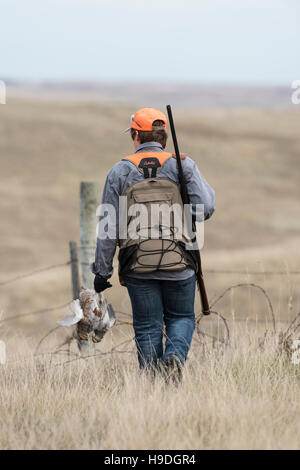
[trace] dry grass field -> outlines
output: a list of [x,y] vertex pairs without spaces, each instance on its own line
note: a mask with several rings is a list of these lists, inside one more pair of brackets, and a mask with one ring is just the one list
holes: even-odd
[[[62,328],[55,330],[35,351],[40,340],[66,312],[65,308],[17,319],[11,317],[67,303],[71,298],[70,274],[68,265],[0,286],[0,340],[5,340],[7,347],[7,363],[0,366],[0,448],[200,449],[263,448],[299,448],[299,366],[293,365],[287,353],[278,354],[279,333],[287,327],[300,310],[299,276],[290,272],[300,270],[300,113],[296,108],[289,109],[203,109],[186,111],[174,110],[181,150],[187,153],[198,163],[200,170],[216,191],[217,210],[212,219],[206,223],[203,263],[209,297],[216,300],[229,286],[244,283],[249,285],[229,290],[216,305],[217,311],[228,319],[231,337],[230,347],[205,336],[195,337],[183,384],[178,388],[166,387],[160,379],[152,383],[147,377],[139,375],[132,343],[122,345],[122,354],[99,354],[132,337],[131,326],[119,324],[124,320],[130,321],[130,307],[126,289],[119,286],[116,274],[106,297],[119,313],[119,323],[97,348],[98,356],[79,361],[74,344],[68,357],[65,346],[59,347],[71,332]],[[68,242],[79,238],[79,181],[99,181],[99,196],[108,170],[122,156],[132,152],[129,135],[122,133],[135,106],[84,102],[38,101],[17,99],[0,108],[0,160],[1,229],[0,236],[1,271],[0,283],[16,276],[45,266],[68,261]],[[224,324],[214,316],[201,322],[203,332],[225,338]],[[249,284],[259,285],[271,299],[277,331],[273,334],[270,307],[262,290]],[[271,271],[279,271],[285,274],[267,274]]]
[[[276,358],[277,342],[273,336],[269,335],[259,349],[258,338],[251,329],[246,331],[244,327],[236,327],[231,348],[213,347],[209,344],[200,347],[195,337],[194,344],[181,387],[166,386],[159,376],[154,383],[145,375],[139,375],[129,347],[127,353],[96,357],[79,361],[72,353],[69,359],[64,353],[51,356],[45,353],[33,356],[31,347],[19,338],[12,338],[12,352],[6,365],[1,367],[0,408],[0,447],[20,449],[236,449],[295,449],[299,447],[299,370],[285,354]],[[112,339],[110,334],[104,341],[107,348]]]

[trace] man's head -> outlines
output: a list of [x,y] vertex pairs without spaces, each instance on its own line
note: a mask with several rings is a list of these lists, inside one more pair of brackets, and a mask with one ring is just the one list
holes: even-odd
[[131,118],[131,127],[127,130],[130,130],[133,141],[135,147],[143,143],[150,142],[157,142],[161,144],[164,149],[167,141],[167,135],[166,130],[167,121],[165,115],[158,110],[151,108],[143,108],[135,113]]

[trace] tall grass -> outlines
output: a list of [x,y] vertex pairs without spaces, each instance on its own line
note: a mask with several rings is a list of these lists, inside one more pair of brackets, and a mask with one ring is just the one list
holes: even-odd
[[294,449],[299,447],[300,426],[299,405],[299,365],[294,365],[285,353],[278,355],[278,337],[268,333],[263,343],[256,334],[245,334],[244,327],[236,326],[230,348],[220,344],[199,343],[196,336],[185,371],[183,383],[179,386],[168,385],[159,377],[153,381],[148,375],[139,373],[135,354],[128,353],[98,356],[66,363],[68,358],[61,354],[53,355],[45,354],[34,356],[30,346],[18,338],[11,339],[7,349],[15,351],[9,354],[7,363],[0,367],[0,449],[221,449]]

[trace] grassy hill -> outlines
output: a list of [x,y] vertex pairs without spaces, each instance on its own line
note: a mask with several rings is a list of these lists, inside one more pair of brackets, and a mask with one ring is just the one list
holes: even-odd
[[[1,206],[1,280],[50,264],[68,261],[68,240],[79,238],[79,181],[99,181],[99,199],[108,169],[122,157],[132,151],[130,137],[122,132],[127,126],[132,107],[128,105],[105,104],[84,102],[34,101],[17,99],[0,108]],[[300,113],[296,107],[291,109],[204,109],[185,112],[174,109],[180,148],[192,157],[216,192],[217,211],[206,225],[203,255],[204,269],[241,270],[300,270],[298,249],[300,238],[300,134]],[[37,277],[2,287],[0,308],[6,316],[61,303],[70,299],[70,282],[68,268],[43,273]],[[250,277],[246,275],[228,275],[207,273],[206,278],[210,296],[216,295],[225,287],[245,279],[261,282],[272,294],[279,315],[287,315],[287,300],[293,294],[293,308],[298,309],[300,297],[296,289],[299,277]],[[117,307],[127,302],[126,292],[114,278],[114,288],[107,294]],[[237,298],[236,308],[243,304],[246,293]],[[227,299],[223,307],[227,310],[233,308]],[[53,317],[47,316],[47,322],[53,322]],[[167,149],[173,149],[170,139]],[[38,321],[28,318],[27,323]]]

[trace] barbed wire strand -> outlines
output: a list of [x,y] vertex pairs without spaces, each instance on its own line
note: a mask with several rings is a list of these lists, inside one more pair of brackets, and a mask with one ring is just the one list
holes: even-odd
[[[59,325],[53,328],[43,337],[41,339],[37,345],[34,352],[34,356],[37,355],[39,348],[43,341],[51,334],[58,329],[61,328],[61,325]],[[59,349],[61,346],[58,347],[58,348]]]
[[13,282],[17,281],[24,278],[30,277],[39,273],[58,268],[70,265],[71,262],[69,260],[68,262],[52,265],[42,268],[37,269],[32,271],[28,273],[22,274],[10,279],[9,280],[0,282],[0,286],[6,285]]
[[300,271],[253,271],[233,270],[217,270],[207,269],[209,270],[204,270],[204,274],[231,274],[252,275],[281,275],[279,276],[286,275],[300,275]]
[[269,307],[269,311],[272,323],[273,331],[275,334],[276,330],[276,324],[273,306],[270,298],[265,289],[260,286],[260,285],[252,283],[240,283],[229,287],[224,290],[222,294],[221,294],[210,304],[210,308],[214,307],[226,294],[228,292],[234,289],[242,287],[249,287],[257,289],[261,291],[265,298],[268,306]]
[[0,324],[1,323],[13,320],[18,318],[25,317],[33,315],[37,315],[53,311],[58,310],[64,308],[68,306],[70,302],[67,302],[58,306],[51,307],[44,309],[27,313],[11,316],[2,320],[0,320]]
[[115,346],[109,351],[104,352],[100,351],[96,352],[95,354],[84,356],[80,356],[64,362],[55,365],[59,366],[57,365],[62,365],[64,366],[75,361],[81,360],[81,359],[85,360],[94,357],[109,355],[115,353],[128,353],[128,351],[118,351],[117,347],[118,348],[133,341],[134,337],[131,338],[126,340],[120,343]]
[[[300,275],[300,271],[254,271],[232,270],[220,270],[208,269],[204,271],[204,274],[227,274],[232,275],[236,274],[245,275],[257,275],[264,276],[275,275],[273,276],[280,275],[278,276]],[[26,278],[54,269],[67,266],[71,264],[71,260],[66,262],[52,265],[34,270],[28,273],[18,275],[13,278],[0,282],[0,286],[8,285],[9,284],[20,280]],[[92,263],[82,262],[81,261],[81,265],[89,265]]]

